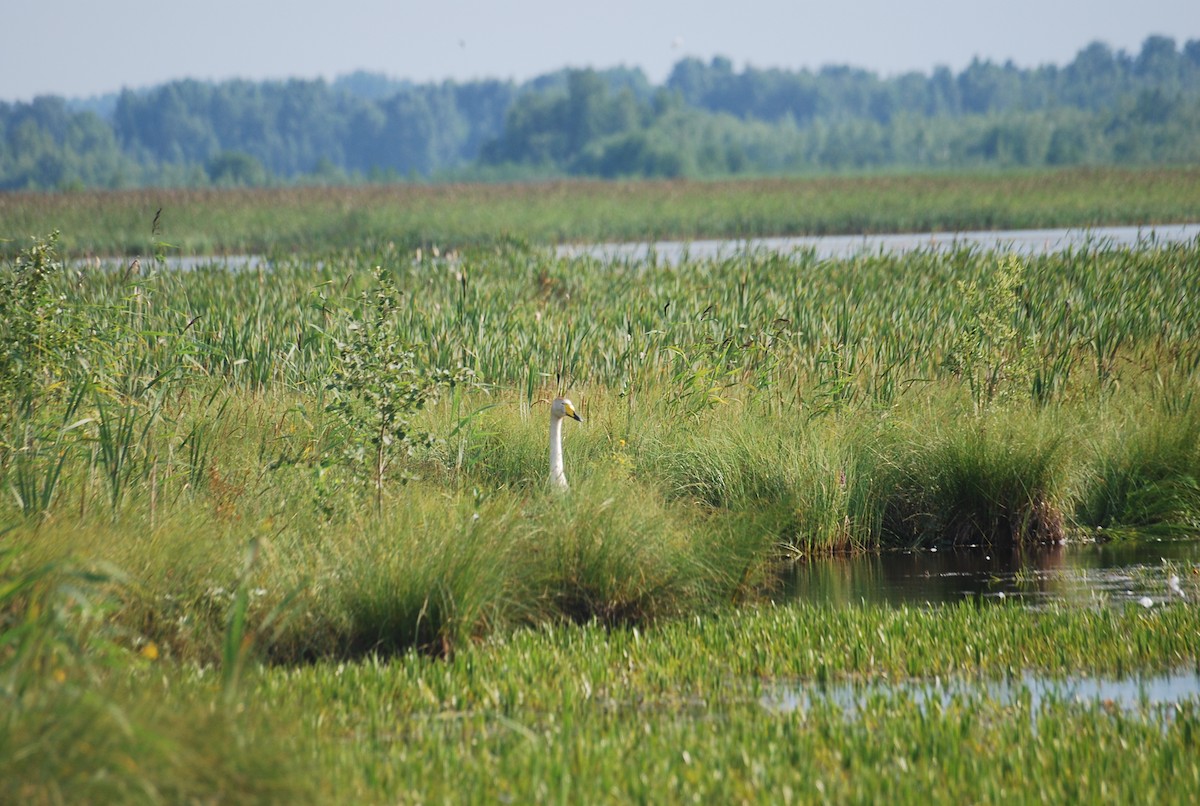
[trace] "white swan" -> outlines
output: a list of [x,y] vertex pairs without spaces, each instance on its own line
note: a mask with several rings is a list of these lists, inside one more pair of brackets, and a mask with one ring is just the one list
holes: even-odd
[[554,399],[551,406],[550,415],[550,482],[552,486],[565,490],[569,487],[564,470],[562,447],[562,422],[565,417],[571,417],[577,421],[582,422],[570,400],[560,396]]

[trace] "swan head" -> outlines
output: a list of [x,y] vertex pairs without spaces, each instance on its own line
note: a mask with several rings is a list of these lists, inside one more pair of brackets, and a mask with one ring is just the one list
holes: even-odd
[[560,396],[554,399],[551,406],[551,419],[560,420],[565,417],[569,417],[581,422],[581,418],[576,412],[573,404],[569,399]]

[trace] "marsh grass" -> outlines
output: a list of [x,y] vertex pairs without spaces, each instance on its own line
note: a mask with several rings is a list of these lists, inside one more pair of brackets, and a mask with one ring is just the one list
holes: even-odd
[[846,422],[826,421],[816,428],[806,421],[763,414],[751,409],[739,420],[714,414],[702,420],[688,420],[640,447],[638,464],[652,469],[667,497],[700,505],[707,510],[725,513],[730,520],[743,521],[745,531],[773,535],[773,547],[792,556],[858,549],[879,540],[860,508],[863,494],[856,473],[862,460],[852,426]]
[[0,550],[0,678],[0,800],[23,803],[188,801],[199,798],[237,798],[246,802],[264,802],[279,798],[308,802],[314,788],[281,749],[264,711],[243,719],[226,710],[213,710],[211,699],[163,701],[123,687],[122,679],[158,657],[156,644],[142,644],[136,656],[127,649],[120,630],[107,618],[117,605],[109,598],[126,580],[110,571],[92,570],[62,560],[29,567],[10,549]]
[[[506,797],[521,800],[740,799],[759,802],[901,798],[953,802],[990,797],[1067,801],[1080,796],[1145,797],[1184,803],[1197,789],[1199,767],[1193,752],[1198,712],[1190,699],[1169,713],[1050,698],[1036,709],[1027,695],[1009,703],[988,695],[987,683],[1031,671],[1053,676],[1194,668],[1197,610],[1184,606],[1146,610],[1051,609],[1037,614],[1018,608],[963,605],[932,608],[828,607],[795,603],[785,607],[750,607],[701,619],[676,619],[645,629],[612,629],[597,623],[566,629],[524,630],[479,643],[443,662],[411,655],[386,663],[320,664],[266,674],[259,681],[259,698],[280,713],[306,715],[305,702],[325,702],[321,715],[300,717],[309,729],[296,732],[298,753],[319,759],[340,798],[379,801]],[[849,714],[841,704],[821,700],[824,685],[934,679],[939,675],[978,681],[979,694],[923,700],[882,686]],[[763,705],[780,689],[808,692],[815,702],[808,709],[778,710]]]
[[522,587],[543,611],[540,615],[583,623],[595,620],[612,627],[638,624],[731,602],[741,581],[740,569],[755,561],[754,554],[738,557],[737,547],[715,545],[724,535],[701,517],[665,502],[659,495],[622,477],[592,475],[584,484],[576,483],[570,497],[556,496],[544,499],[535,515],[539,528],[530,531],[519,548],[526,566],[521,570]]
[[890,455],[882,474],[882,531],[886,542],[912,546],[937,545],[986,545],[1003,548],[1041,542],[1058,542],[1066,537],[1066,519],[1062,508],[1063,442],[1067,435],[1047,428],[1035,412],[1020,418],[996,417],[983,421],[973,418],[950,419],[909,432],[884,448]]
[[[445,656],[460,646],[495,629],[509,627],[513,621],[511,592],[515,512],[495,505],[474,511],[461,500],[455,506],[435,495],[410,496],[395,505],[380,523],[364,524],[339,542],[337,563],[328,582],[328,598],[334,612],[344,613],[345,627],[335,623],[325,628],[345,632],[335,639],[341,647],[338,654],[357,656],[369,653],[392,654],[412,648]],[[328,654],[328,648],[317,644],[311,650],[317,657]]]
[[1185,409],[1181,414],[1159,411],[1137,413],[1138,421],[1122,431],[1113,444],[1105,445],[1099,463],[1077,507],[1076,518],[1080,523],[1109,532],[1126,530],[1145,534],[1184,535],[1200,532],[1200,416],[1195,409]]
[[6,716],[0,793],[7,802],[34,803],[92,802],[154,803],[213,799],[240,803],[314,802],[319,785],[307,777],[275,733],[269,714],[257,713],[253,719],[236,719],[222,712],[214,713],[208,701],[184,703],[174,699],[166,704],[107,685],[82,688],[60,685],[56,690]]

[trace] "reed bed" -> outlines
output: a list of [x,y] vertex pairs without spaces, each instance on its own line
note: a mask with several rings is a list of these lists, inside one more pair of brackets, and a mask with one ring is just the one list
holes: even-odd
[[263,190],[146,190],[0,194],[0,253],[11,256],[54,228],[64,231],[63,245],[72,256],[149,255],[161,241],[181,255],[298,253],[353,248],[368,243],[447,249],[515,241],[543,244],[667,239],[740,238],[784,235],[981,230],[1194,222],[1200,219],[1200,173],[1193,167],[1182,166],[1160,169],[1078,169],[997,174],[946,174],[711,181],[558,182],[492,185],[397,185],[348,188],[298,188]]
[[[968,249],[821,261],[808,254],[751,253],[673,265],[603,264],[527,248],[489,249],[451,257],[389,249],[274,262],[268,269],[237,271],[210,264],[189,272],[132,273],[126,267],[68,268],[55,262],[50,246],[16,262],[12,282],[37,282],[31,302],[7,310],[6,412],[0,462],[8,497],[0,505],[22,539],[53,555],[78,548],[94,534],[94,551],[106,559],[138,564],[139,542],[162,540],[176,560],[199,529],[211,536],[196,566],[225,569],[226,583],[237,570],[238,545],[269,540],[285,568],[323,574],[348,562],[367,562],[354,581],[398,582],[385,557],[392,550],[415,577],[412,591],[389,589],[387,609],[364,616],[385,590],[341,591],[340,607],[319,601],[313,611],[331,614],[343,607],[376,626],[360,630],[349,612],[310,629],[329,645],[296,649],[298,655],[348,652],[398,640],[398,646],[452,644],[493,622],[537,621],[547,615],[635,623],[655,613],[684,612],[771,588],[775,567],[789,559],[830,551],[972,543],[1000,546],[1129,532],[1186,533],[1200,525],[1200,463],[1194,389],[1200,364],[1200,245],[1098,246],[1026,260]],[[560,388],[576,397],[586,423],[567,435],[573,491],[564,500],[545,491],[545,402]],[[447,601],[432,611],[422,592],[445,584]],[[301,585],[303,574],[275,581],[274,591]],[[541,589],[517,590],[513,579],[541,579]],[[409,639],[392,627],[395,618],[415,626]]]

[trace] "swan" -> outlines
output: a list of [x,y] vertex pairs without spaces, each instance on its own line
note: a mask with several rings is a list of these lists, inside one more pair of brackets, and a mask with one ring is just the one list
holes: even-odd
[[550,411],[550,482],[552,486],[565,490],[569,487],[564,471],[562,448],[562,422],[565,417],[571,417],[577,421],[582,422],[571,401],[564,397],[559,396],[553,400]]

